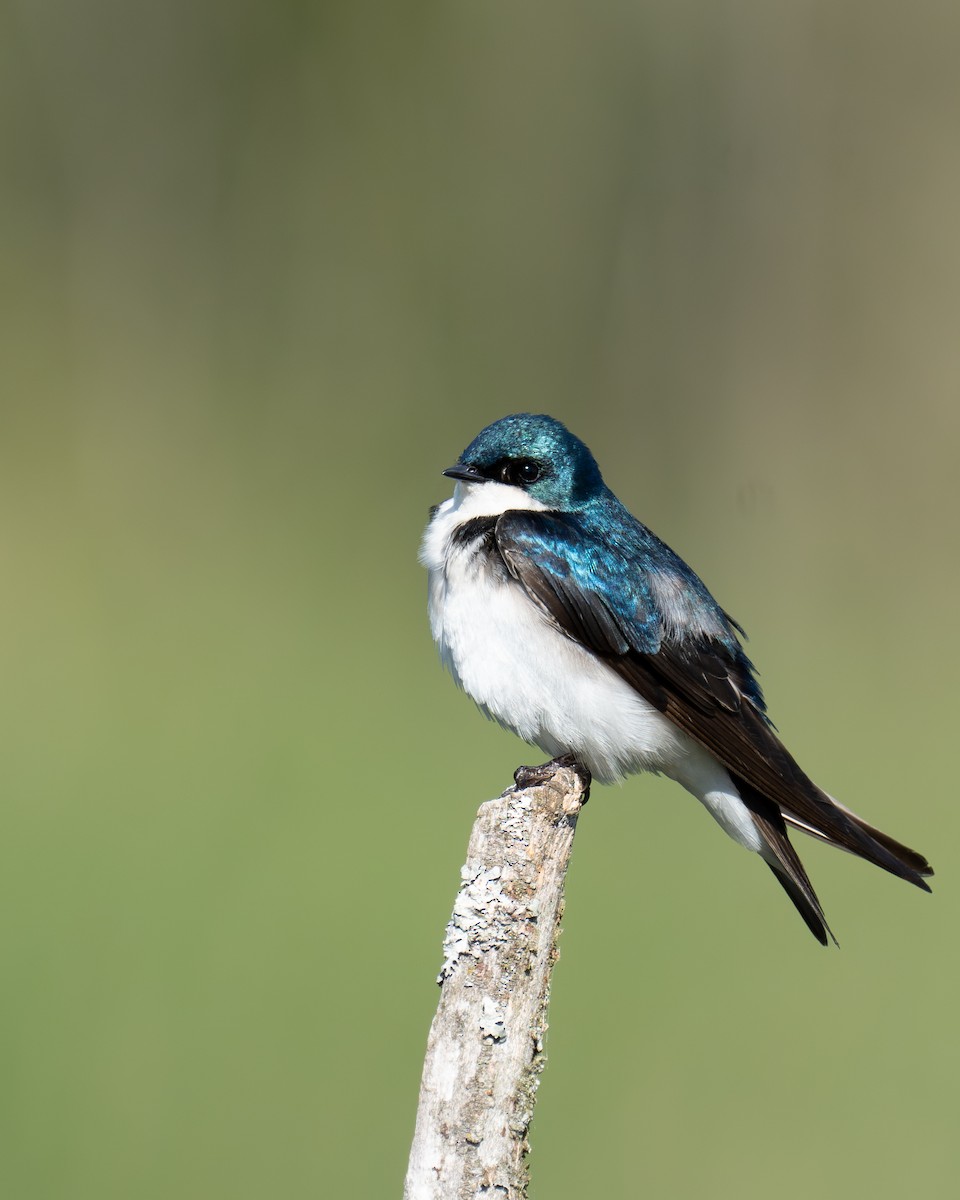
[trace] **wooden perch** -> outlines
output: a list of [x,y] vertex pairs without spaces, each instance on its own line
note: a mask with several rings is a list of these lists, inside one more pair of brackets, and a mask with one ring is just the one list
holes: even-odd
[[415,1131],[404,1191],[404,1200],[474,1200],[481,1196],[517,1200],[526,1195],[528,1132],[545,1057],[544,1048],[551,975],[556,959],[564,880],[580,808],[585,801],[585,783],[573,769],[559,766],[543,783],[510,790],[481,806],[471,835],[460,888],[445,936],[440,1001],[428,1038]]

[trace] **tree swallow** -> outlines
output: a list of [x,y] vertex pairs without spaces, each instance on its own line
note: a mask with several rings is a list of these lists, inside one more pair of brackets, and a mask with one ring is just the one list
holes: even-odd
[[699,799],[729,836],[765,860],[816,938],[825,946],[833,936],[808,876],[787,834],[787,825],[849,851],[929,892],[924,877],[934,874],[924,857],[871,826],[815,785],[783,747],[769,718],[762,692],[737,634],[746,636],[682,559],[630,514],[605,484],[591,451],[558,421],[546,415],[514,414],[487,426],[443,474],[456,480],[453,497],[434,509],[419,554],[429,573],[429,619],[443,663],[484,713],[547,754],[575,765],[586,778],[609,784],[633,772],[650,771],[670,777]]

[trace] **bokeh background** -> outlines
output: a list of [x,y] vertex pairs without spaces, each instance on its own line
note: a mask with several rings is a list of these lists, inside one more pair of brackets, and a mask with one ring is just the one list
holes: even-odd
[[775,720],[799,759],[832,793],[930,856],[939,873],[932,899],[818,843],[801,847],[843,949],[818,948],[764,868],[740,852],[678,788],[647,777],[597,792],[580,825],[554,997],[549,1062],[532,1136],[534,1198],[640,1195],[738,1197],[953,1195],[958,1171],[957,538],[960,411],[960,7],[938,1],[722,0],[572,3],[184,0],[10,0],[0,18],[0,500],[3,816],[0,844],[0,1189],[13,1198],[386,1197],[400,1192],[443,936],[474,811],[536,753],[482,720],[441,672],[428,635],[416,548],[428,507],[450,492],[440,474],[484,423],[513,410],[551,411],[586,438],[624,501],[691,562],[749,631]]

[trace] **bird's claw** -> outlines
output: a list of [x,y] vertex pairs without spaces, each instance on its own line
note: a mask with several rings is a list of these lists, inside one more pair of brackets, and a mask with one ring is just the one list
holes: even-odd
[[546,763],[536,766],[519,766],[514,773],[514,779],[517,790],[523,790],[530,787],[540,785],[550,780],[559,769],[572,769],[579,778],[583,792],[582,805],[589,801],[592,778],[590,770],[571,753],[557,757]]

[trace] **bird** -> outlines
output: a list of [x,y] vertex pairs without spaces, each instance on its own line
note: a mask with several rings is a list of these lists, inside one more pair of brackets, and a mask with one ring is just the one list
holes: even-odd
[[825,947],[834,937],[809,877],[788,835],[789,827],[846,850],[929,892],[930,865],[922,855],[870,825],[815,784],[786,750],[770,718],[755,669],[744,649],[745,631],[718,603],[688,564],[631,513],[607,486],[591,450],[556,418],[517,412],[484,427],[443,475],[455,481],[452,497],[433,508],[419,551],[428,573],[428,620],[443,664],[484,714],[552,757],[550,763],[517,770],[517,787],[548,779],[560,764],[574,767],[582,778],[587,796],[592,782],[613,783],[639,771],[663,774],[697,798],[730,837],[765,861],[816,939]]

